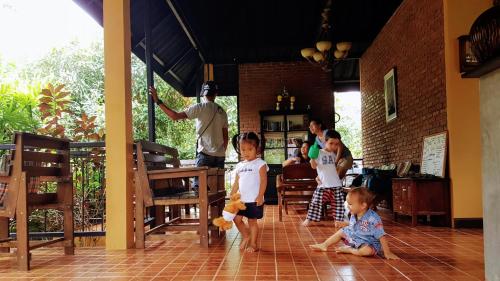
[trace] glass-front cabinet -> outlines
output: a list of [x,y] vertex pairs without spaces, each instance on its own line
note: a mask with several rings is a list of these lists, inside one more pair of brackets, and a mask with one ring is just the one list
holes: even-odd
[[300,149],[298,140],[306,141],[311,139],[311,135],[308,130],[310,117],[308,112],[288,111],[260,111],[261,121],[261,136],[264,142],[264,148],[262,154],[262,158],[266,161],[270,168],[268,175],[268,187],[266,193],[266,203],[277,203],[277,196],[275,182],[276,175],[282,172],[281,165],[283,161],[298,154]]

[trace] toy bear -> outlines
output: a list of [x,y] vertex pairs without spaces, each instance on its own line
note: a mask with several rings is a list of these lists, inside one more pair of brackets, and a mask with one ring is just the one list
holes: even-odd
[[228,202],[224,208],[223,212],[222,217],[220,217],[213,219],[213,224],[219,227],[220,230],[227,230],[231,228],[233,224],[233,220],[237,214],[239,210],[245,210],[246,208],[245,204],[240,199],[240,195],[241,194],[237,193],[230,197],[230,201]]

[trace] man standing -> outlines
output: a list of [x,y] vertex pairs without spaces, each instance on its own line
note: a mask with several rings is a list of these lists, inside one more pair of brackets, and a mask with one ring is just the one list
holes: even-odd
[[[214,102],[218,92],[218,87],[214,81],[208,81],[202,84],[200,95],[205,101],[191,106],[186,109],[182,112],[177,112],[171,109],[158,98],[156,88],[150,87],[149,91],[154,101],[171,120],[196,119],[196,131],[197,139],[196,138],[197,147],[196,166],[203,166],[224,168],[225,154],[228,143],[228,121],[227,114],[221,106]],[[195,181],[195,187],[199,183]]]

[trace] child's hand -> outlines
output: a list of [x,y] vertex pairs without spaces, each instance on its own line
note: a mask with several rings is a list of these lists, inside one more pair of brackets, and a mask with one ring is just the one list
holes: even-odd
[[320,184],[322,183],[318,176],[315,178],[315,179],[318,185],[322,185]]
[[264,196],[258,196],[256,199],[256,205],[258,206],[262,206],[264,203]]
[[337,228],[341,228],[349,225],[349,223],[344,221],[335,221],[334,225],[336,229]]
[[391,252],[386,252],[388,253],[384,253],[385,258],[391,260],[399,260],[400,258],[398,256]]

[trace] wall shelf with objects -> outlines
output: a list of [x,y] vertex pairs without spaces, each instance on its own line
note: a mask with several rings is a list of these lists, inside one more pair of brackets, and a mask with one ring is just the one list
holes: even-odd
[[487,61],[481,64],[475,68],[469,71],[462,74],[462,78],[479,78],[484,75],[494,71],[495,70],[500,68],[500,56],[495,58],[494,58]]
[[311,140],[312,136],[308,129],[310,117],[308,111],[282,110],[280,111],[260,111],[261,125],[261,136],[264,142],[264,149],[262,153],[262,158],[266,161],[270,168],[268,175],[268,184],[265,196],[265,200],[267,204],[277,204],[276,176],[282,172],[282,162],[296,154],[300,148],[297,145],[296,140]]

